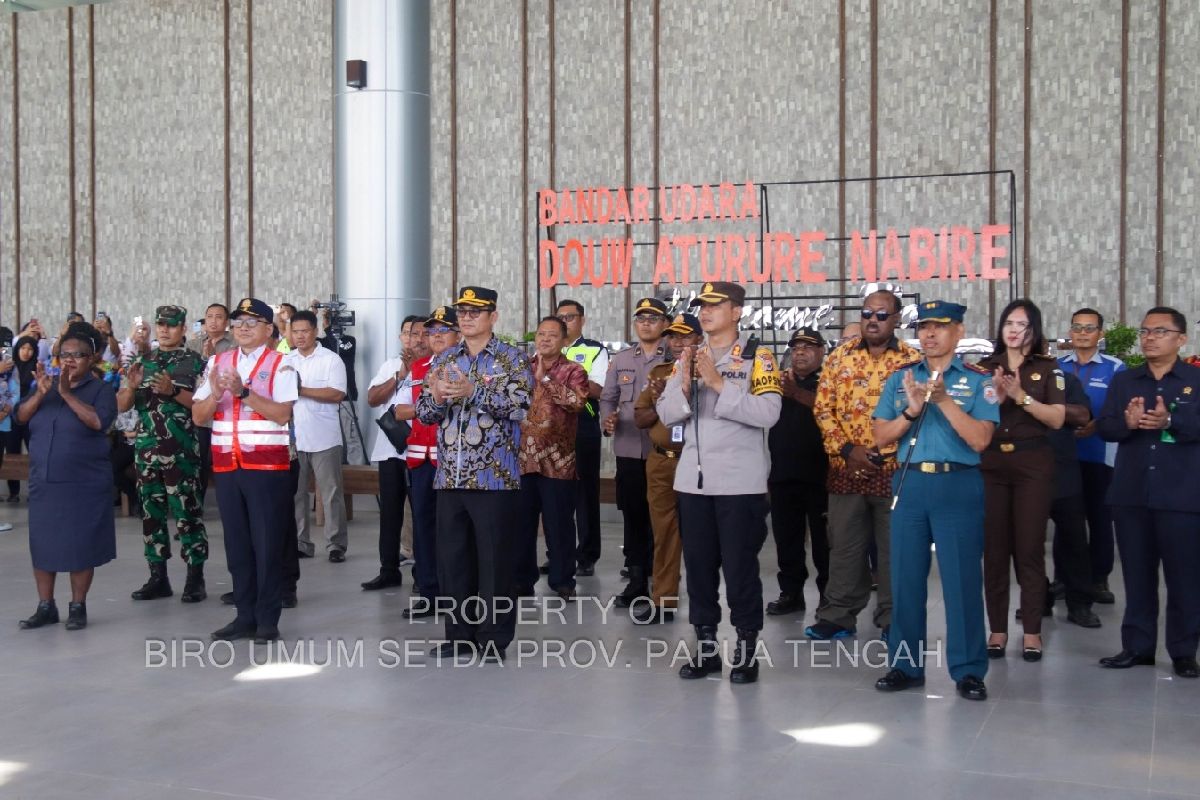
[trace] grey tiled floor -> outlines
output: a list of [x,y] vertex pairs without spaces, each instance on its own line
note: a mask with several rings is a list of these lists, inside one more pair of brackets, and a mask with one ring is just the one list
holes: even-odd
[[[352,524],[348,562],[302,561],[301,606],[285,613],[281,626],[288,646],[312,642],[316,662],[326,661],[328,642],[362,643],[362,662],[325,666],[306,675],[249,681],[244,677],[263,674],[240,642],[231,665],[146,668],[146,639],[162,639],[180,649],[187,638],[207,645],[207,633],[232,618],[215,597],[229,586],[214,508],[207,513],[214,542],[207,602],[190,607],[173,599],[134,604],[127,595],[145,579],[138,524],[119,521],[119,560],[99,570],[89,605],[91,626],[83,632],[17,630],[16,621],[34,608],[23,506],[2,505],[0,518],[15,522],[16,530],[0,535],[0,683],[0,798],[185,798],[554,797],[780,797],[783,793],[844,798],[1200,798],[1200,684],[1173,679],[1168,665],[1113,673],[1096,667],[1096,659],[1119,649],[1119,605],[1097,608],[1105,624],[1097,632],[1047,620],[1045,660],[1038,665],[1011,658],[994,664],[987,680],[993,699],[983,704],[959,700],[944,669],[931,669],[925,692],[885,696],[871,688],[880,671],[816,656],[798,641],[809,618],[768,619],[764,639],[774,662],[756,686],[734,687],[726,680],[680,681],[667,655],[647,660],[648,648],[692,641],[686,622],[644,629],[613,613],[605,624],[596,605],[584,605],[583,622],[520,625],[517,636],[532,650],[558,640],[588,658],[590,643],[618,651],[613,666],[543,666],[539,655],[504,667],[436,666],[419,657],[409,667],[391,668],[405,641],[438,638],[440,626],[400,619],[409,588],[371,595],[357,585],[374,574],[376,515],[363,510]],[[581,579],[580,592],[606,599],[618,589],[619,527],[605,525],[605,554],[596,578]],[[931,593],[931,637],[945,634],[935,575]],[[762,563],[768,595],[774,590],[773,547],[767,544]],[[169,565],[178,592],[183,570],[176,558]],[[862,644],[875,634],[866,615]]]

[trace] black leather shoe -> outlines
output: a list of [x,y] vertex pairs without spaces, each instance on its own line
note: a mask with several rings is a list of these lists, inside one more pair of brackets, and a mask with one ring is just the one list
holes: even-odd
[[39,628],[49,624],[57,624],[60,620],[59,614],[54,600],[39,602],[34,614],[30,617],[19,622],[20,629],[30,629]]
[[982,679],[972,675],[968,675],[956,683],[956,688],[959,696],[965,699],[977,701],[983,701],[987,699],[987,689]]
[[738,637],[730,673],[730,682],[736,684],[749,684],[757,681],[759,672],[759,665],[756,658],[757,631],[746,630],[738,628],[737,633]]
[[637,624],[642,625],[668,623],[673,622],[677,612],[676,608],[666,607],[660,607],[648,602],[643,602],[635,605],[630,611],[630,617]]
[[1099,663],[1103,667],[1111,669],[1126,669],[1138,666],[1155,666],[1155,658],[1153,655],[1145,656],[1136,654],[1126,650],[1122,650],[1121,652],[1113,656],[1100,659]]
[[1086,628],[1098,628],[1102,626],[1101,621],[1088,605],[1069,605],[1067,618],[1070,623]]
[[65,625],[65,630],[80,630],[86,628],[88,623],[86,605],[84,602],[70,602],[68,609],[68,618]]
[[220,640],[233,641],[241,639],[249,639],[255,637],[256,629],[254,626],[247,626],[235,620],[227,625],[213,632],[210,637],[214,640]]
[[332,563],[342,563],[346,560],[344,551],[339,549],[329,550],[328,561]]
[[282,608],[295,608],[298,603],[297,592],[293,589],[291,591],[283,591],[281,603]]
[[880,691],[887,692],[894,692],[924,686],[925,682],[924,676],[911,676],[899,669],[893,669],[884,676],[876,681],[875,688]]
[[181,603],[196,603],[207,599],[206,584],[203,569],[203,564],[188,565],[185,585],[181,597]]
[[716,636],[716,626],[705,626],[695,625],[697,637],[696,648],[693,656],[680,669],[678,673],[680,678],[691,680],[703,678],[710,674],[722,672],[722,660]]
[[1096,583],[1093,589],[1093,596],[1094,602],[1101,604],[1110,605],[1115,603],[1115,597],[1109,588],[1107,581]]
[[568,602],[575,600],[577,596],[574,587],[566,587],[555,590],[556,595],[563,601]]
[[427,601],[422,603],[411,605],[402,611],[402,618],[410,620],[424,618],[434,616],[433,604]]
[[303,550],[298,550],[298,557],[301,559],[309,559],[314,557],[314,552],[310,552]]
[[220,597],[220,602],[224,605],[234,605],[234,594],[231,590],[230,592],[223,593]]
[[281,637],[277,626],[260,626],[255,630],[254,639],[255,644],[263,645],[277,640]]
[[548,560],[539,565],[539,573],[543,575],[548,575],[550,571],[550,565]]
[[765,610],[767,615],[776,616],[787,615],[806,610],[806,606],[802,597],[785,593],[781,593],[777,599],[768,603]]
[[506,649],[490,648],[484,650],[480,662],[484,664],[495,664],[502,665],[506,661],[507,655]]
[[144,585],[131,593],[131,599],[139,601],[170,597],[174,594],[168,579],[166,562],[155,562],[149,564],[150,577]]
[[459,641],[457,642],[444,642],[429,651],[429,656],[436,659],[452,660],[461,657],[473,656],[478,652],[476,647],[471,642]]
[[1176,675],[1183,678],[1195,679],[1200,677],[1200,666],[1195,658],[1177,658],[1173,660],[1173,668]]
[[378,576],[366,582],[360,583],[362,590],[373,591],[393,587],[399,587],[403,585],[403,575],[399,572],[385,572],[381,571]]
[[576,574],[577,577],[592,577],[595,573],[595,565],[591,562],[581,562],[577,565]]

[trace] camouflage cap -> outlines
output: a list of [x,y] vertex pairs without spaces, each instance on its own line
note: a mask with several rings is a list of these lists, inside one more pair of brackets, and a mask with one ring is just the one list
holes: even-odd
[[176,305],[162,305],[156,308],[156,322],[172,326],[180,325],[185,323],[187,316],[187,312],[186,308]]

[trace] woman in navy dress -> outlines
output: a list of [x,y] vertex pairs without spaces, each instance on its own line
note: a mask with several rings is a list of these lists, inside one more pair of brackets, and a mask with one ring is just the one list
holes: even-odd
[[112,477],[106,433],[116,415],[115,394],[112,387],[91,373],[102,338],[89,324],[77,322],[60,338],[61,375],[52,378],[39,364],[35,389],[22,400],[17,412],[18,421],[30,425],[30,471],[29,512],[30,548],[39,601],[35,614],[19,624],[24,629],[35,628],[60,621],[53,594],[57,572],[70,572],[71,598],[66,629],[77,630],[87,626],[86,597],[94,576],[94,568],[116,558],[116,549],[112,497]]

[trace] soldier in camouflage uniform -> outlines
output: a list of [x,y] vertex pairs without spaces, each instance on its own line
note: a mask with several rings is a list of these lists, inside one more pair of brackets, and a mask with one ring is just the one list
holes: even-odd
[[130,596],[138,601],[172,596],[165,563],[171,554],[168,514],[175,517],[181,546],[181,557],[187,565],[187,577],[181,600],[190,604],[207,598],[202,567],[208,556],[208,540],[202,517],[200,484],[201,464],[198,440],[191,416],[192,394],[206,364],[200,355],[184,346],[186,310],[178,305],[158,306],[156,317],[157,350],[149,350],[148,343],[130,366],[117,396],[120,411],[135,408],[138,414],[137,436],[134,443],[139,495],[142,505],[145,554],[150,570],[150,580]]

